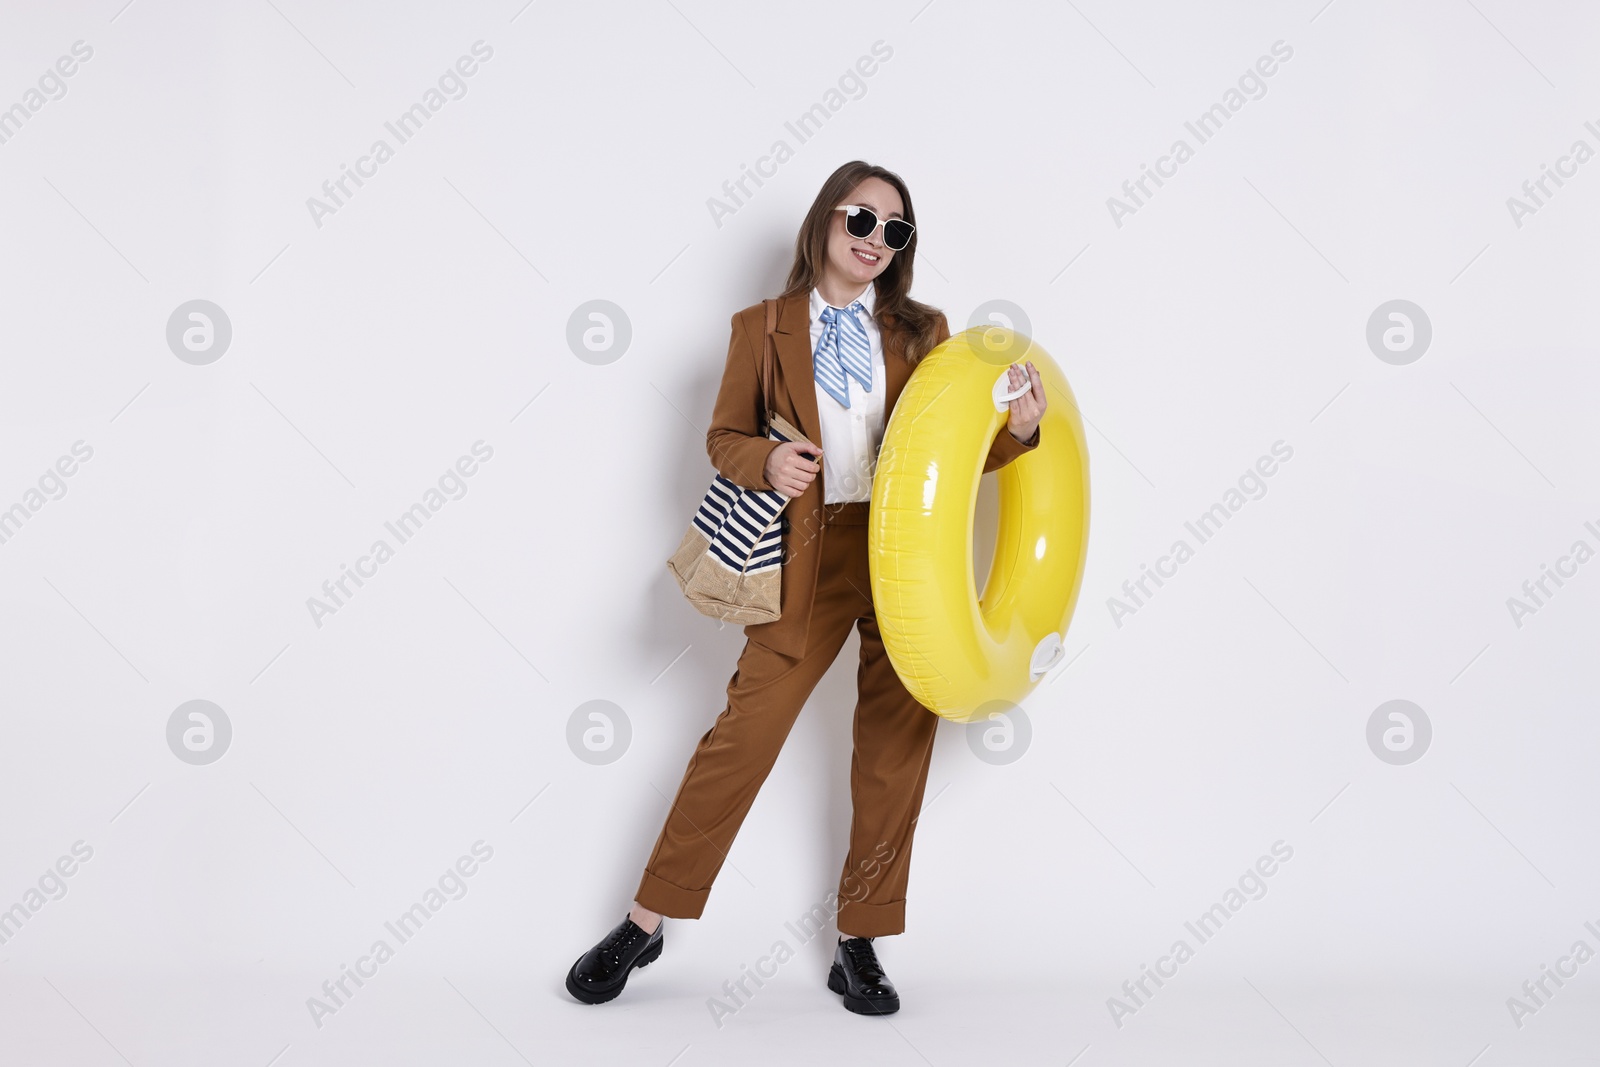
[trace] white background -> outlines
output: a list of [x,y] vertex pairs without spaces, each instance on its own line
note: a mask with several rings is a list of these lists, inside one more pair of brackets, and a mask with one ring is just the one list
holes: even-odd
[[[1598,523],[1592,297],[1600,162],[1589,162],[1519,228],[1505,203],[1600,120],[1597,17],[1586,5],[1487,1],[1192,4],[902,2],[764,7],[707,0],[422,4],[13,3],[0,33],[0,107],[14,104],[80,39],[94,54],[0,149],[0,508],[14,505],[80,439],[94,454],[0,549],[0,908],[15,905],[77,840],[94,854],[0,949],[0,1060],[20,1064],[809,1063],[846,1055],[890,1063],[1545,1064],[1593,1062],[1600,964],[1590,961],[1519,1027],[1506,1001],[1600,924],[1593,699],[1600,564],[1590,563],[1517,627],[1505,602]],[[743,636],[692,611],[664,566],[712,472],[703,445],[734,312],[781,288],[799,221],[826,174],[854,157],[890,166],[910,184],[922,236],[914,292],[962,326],[984,300],[1013,300],[1070,379],[1089,426],[1093,495],[1089,564],[1064,668],[1025,702],[1032,744],[1007,766],[979,761],[960,726],[941,723],[912,870],[907,934],[877,943],[906,1007],[890,1020],[851,1017],[823,986],[833,933],[802,946],[784,926],[834,889],[846,840],[854,639],[806,706],[698,922],[669,920],[666,954],[609,1006],[576,1005],[560,984],[569,963],[622,917],[692,746],[719,711]],[[1106,604],[1279,439],[1294,456],[1138,613],[1116,623]],[[480,439],[494,457],[320,628],[305,604]],[[494,857],[334,1015],[314,1023],[307,1003],[479,839]],[[1280,839],[1294,857],[1134,1015],[1115,1023],[1107,1004]],[[494,56],[334,214],[315,224],[306,204],[481,39]],[[224,708],[234,736],[220,761],[193,767],[167,747],[168,717],[195,698]],[[1415,701],[1434,730],[1422,759],[1391,766],[1367,746],[1367,719],[1388,699]],[[233,324],[223,357],[195,367],[167,347],[167,318],[189,299],[213,300]],[[1368,316],[1394,298],[1424,308],[1434,337],[1420,360],[1393,366],[1367,347]],[[632,727],[622,758],[594,767],[567,747],[568,717],[587,700],[613,701]],[[598,366],[566,344],[568,316],[592,298],[619,304],[633,328],[626,352]],[[1294,53],[1207,144],[1184,130],[1279,40]],[[893,53],[804,145],[785,129],[879,40]],[[1196,154],[1120,227],[1106,202],[1182,136]],[[707,1003],[783,938],[799,953],[719,1027]],[[782,138],[794,157],[719,226],[706,203]]]

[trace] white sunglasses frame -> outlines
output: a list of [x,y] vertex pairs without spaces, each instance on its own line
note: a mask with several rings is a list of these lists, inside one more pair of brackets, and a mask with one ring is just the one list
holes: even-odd
[[[879,217],[876,211],[863,205],[840,205],[833,210],[847,212],[847,234],[848,232],[848,219],[858,212],[865,211],[872,215],[877,221],[873,229],[868,234],[855,239],[866,240],[879,231],[883,229],[884,246],[892,251],[900,251],[909,246],[916,229],[915,225],[907,222],[903,219],[889,219]],[[901,222],[910,227],[912,232],[905,245],[900,248],[894,248],[888,245],[885,227],[889,221]]]

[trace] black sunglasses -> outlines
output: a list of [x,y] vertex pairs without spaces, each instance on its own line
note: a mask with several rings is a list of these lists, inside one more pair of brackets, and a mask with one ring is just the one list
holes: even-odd
[[871,209],[857,205],[844,205],[834,210],[847,212],[845,227],[850,236],[860,239],[867,239],[881,225],[883,229],[883,238],[885,246],[898,252],[908,246],[915,229],[914,225],[902,219],[892,219],[880,220]]

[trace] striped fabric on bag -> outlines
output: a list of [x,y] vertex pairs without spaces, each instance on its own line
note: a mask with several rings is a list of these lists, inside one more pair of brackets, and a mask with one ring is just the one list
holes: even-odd
[[[680,544],[668,564],[691,603],[703,614],[743,623],[772,621],[780,616],[781,568],[784,558],[782,513],[790,498],[776,490],[760,490],[739,485],[716,473]],[[767,438],[780,442],[803,439],[803,435],[780,416],[773,415]]]
[[[780,565],[782,556],[781,527],[777,520],[789,498],[779,491],[741,487],[719,474],[714,479],[692,522],[709,541],[708,551],[729,568],[747,574]],[[767,438],[780,442],[798,439],[800,435],[783,432],[791,426],[779,417],[768,431]]]
[[694,524],[708,540],[707,550],[730,569],[748,574],[781,564],[781,526],[777,521],[786,500],[781,492],[744,488],[717,474],[694,518]]

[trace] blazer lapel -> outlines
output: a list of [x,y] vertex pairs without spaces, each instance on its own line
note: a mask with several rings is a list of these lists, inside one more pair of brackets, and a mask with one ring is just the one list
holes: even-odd
[[882,341],[886,374],[885,426],[896,405],[898,397],[910,374],[910,368],[902,349],[903,334],[898,331],[884,331]]
[[[809,295],[782,298],[775,330],[775,344],[784,384],[789,393],[798,420],[797,425],[812,443],[822,445],[810,337]],[[886,381],[885,414],[887,420],[909,375],[910,369],[902,353],[901,334],[897,331],[881,331]]]
[[807,296],[781,298],[774,337],[776,349],[785,387],[789,393],[797,419],[797,426],[813,444],[821,445],[821,434],[810,345],[810,321]]

